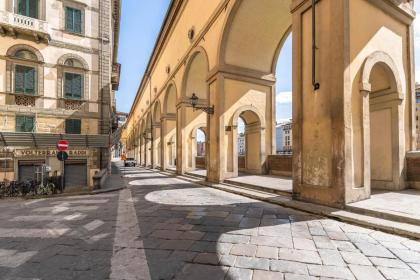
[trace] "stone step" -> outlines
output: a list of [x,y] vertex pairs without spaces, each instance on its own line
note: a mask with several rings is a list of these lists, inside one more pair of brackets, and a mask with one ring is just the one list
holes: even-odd
[[191,176],[187,174],[181,176],[177,175],[176,178],[180,179],[204,186],[215,188],[224,191],[240,195],[254,199],[301,211],[338,220],[344,222],[383,231],[389,233],[417,239],[420,239],[420,226],[401,221],[395,221],[379,217],[375,217],[361,213],[356,213],[345,209],[343,210],[311,203],[294,200],[288,195],[281,195],[261,190],[226,183],[216,184],[204,181],[203,179],[196,176]]
[[223,184],[212,185],[218,189],[237,194],[279,205],[285,207],[294,209],[314,214],[331,218],[345,222],[383,231],[394,234],[405,236],[412,238],[420,239],[420,226],[408,223],[388,220],[386,219],[355,213],[353,212],[315,204],[293,200],[290,197],[272,194],[273,193],[264,192],[246,188]]
[[186,175],[197,178],[204,179],[207,177],[203,175],[190,172],[186,172],[185,175]]
[[345,209],[354,213],[371,216],[371,217],[384,219],[387,220],[396,222],[407,223],[418,226],[420,226],[420,220],[418,217],[414,217],[411,215],[402,212],[398,212],[398,214],[392,212],[385,209],[377,210],[373,209],[369,209],[357,206],[351,205],[346,205]]
[[224,181],[224,183],[231,185],[235,185],[240,187],[244,187],[250,189],[258,190],[260,191],[267,192],[284,196],[290,197],[292,196],[292,192],[281,190],[275,187],[262,186],[248,183],[233,181],[235,180],[228,180],[230,179]]

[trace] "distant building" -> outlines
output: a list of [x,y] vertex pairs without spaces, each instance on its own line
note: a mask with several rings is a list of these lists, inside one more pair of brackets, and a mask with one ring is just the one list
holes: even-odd
[[126,122],[127,121],[128,113],[120,112],[116,112],[116,120],[118,124],[118,128],[122,127]]
[[201,157],[205,156],[206,149],[205,148],[205,142],[199,141],[201,142],[197,142],[197,156]]
[[245,155],[245,137],[244,133],[240,133],[238,137],[238,155],[241,156]]
[[276,124],[276,140],[277,148],[276,150],[277,154],[284,154],[288,155],[292,154],[292,120],[289,121]]

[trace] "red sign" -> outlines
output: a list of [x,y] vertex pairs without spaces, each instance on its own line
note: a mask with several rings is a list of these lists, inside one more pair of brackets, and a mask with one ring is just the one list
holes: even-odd
[[66,140],[59,140],[57,144],[57,146],[58,150],[63,151],[67,150],[69,146],[69,142]]

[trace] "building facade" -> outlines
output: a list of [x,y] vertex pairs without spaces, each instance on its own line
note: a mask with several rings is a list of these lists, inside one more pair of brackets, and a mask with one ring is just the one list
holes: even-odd
[[292,134],[292,122],[291,120],[289,121],[280,123],[276,125],[276,141],[277,139],[276,146],[276,150],[277,154],[287,155],[291,155],[292,153],[292,145],[293,141]]
[[[115,109],[115,91],[118,87],[120,66],[116,61],[118,46],[120,11],[120,0],[104,0],[98,1],[76,0],[0,0],[0,111],[0,131],[2,135],[3,153],[0,157],[7,163],[0,174],[0,179],[21,180],[31,177],[34,171],[44,164],[50,166],[52,171],[61,174],[64,167],[66,172],[66,185],[83,186],[90,185],[92,175],[97,171],[107,166],[109,159],[109,136],[116,125],[113,121]],[[63,167],[56,157],[56,137],[70,141],[69,159]]]
[[237,140],[238,144],[237,142],[238,148],[237,148],[238,150],[238,155],[241,156],[245,155],[245,137],[244,133],[240,133],[238,136],[238,142]]

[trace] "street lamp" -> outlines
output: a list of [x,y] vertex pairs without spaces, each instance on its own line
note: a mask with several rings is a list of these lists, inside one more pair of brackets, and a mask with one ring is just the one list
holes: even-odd
[[190,104],[194,110],[198,109],[203,111],[210,115],[214,114],[214,105],[210,106],[200,105],[198,105],[198,101],[199,99],[194,92],[192,95],[190,99]]
[[153,138],[149,137],[148,138],[148,133],[147,132],[143,132],[143,138],[146,140],[150,140]]

